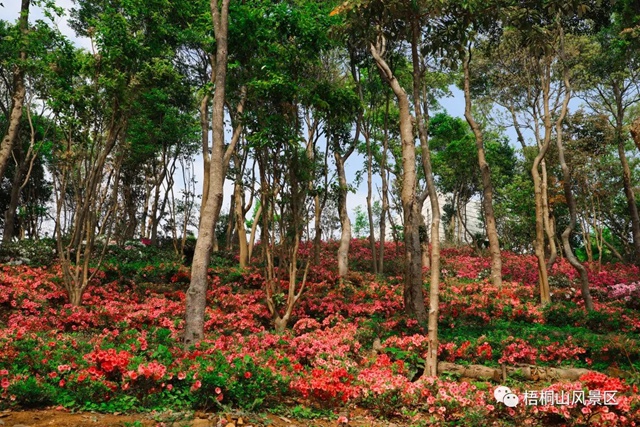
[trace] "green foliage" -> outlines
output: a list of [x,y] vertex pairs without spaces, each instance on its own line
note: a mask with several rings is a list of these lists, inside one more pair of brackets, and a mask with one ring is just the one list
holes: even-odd
[[[126,241],[123,246],[113,245],[109,245],[105,252],[104,264],[122,265],[138,263],[142,265],[153,265],[162,260],[166,262],[168,260],[175,259],[175,253],[172,247],[165,248],[161,248],[151,245],[145,245],[138,241]],[[97,250],[99,251],[103,248],[97,245]]]
[[369,232],[369,222],[367,213],[363,210],[362,206],[358,205],[354,210],[355,218],[355,222],[353,228],[354,235],[358,238],[362,238],[368,236]]
[[589,328],[595,332],[601,333],[610,332],[616,332],[620,330],[623,323],[620,312],[614,314],[609,312],[593,310],[587,313],[586,324]]
[[519,171],[503,189],[502,194],[495,205],[495,211],[497,219],[497,225],[502,247],[509,250],[516,251],[529,251],[532,247],[532,243],[535,238],[535,207],[533,195],[533,183],[529,175],[520,164]]
[[321,409],[323,408],[308,407],[300,405],[297,405],[288,411],[288,413],[292,417],[298,419],[305,419],[309,420],[321,418],[326,417],[329,415],[333,415],[333,412]]
[[584,320],[584,312],[573,302],[559,302],[545,306],[543,310],[545,321],[550,325],[561,327],[568,325],[574,325]]
[[[475,138],[466,121],[460,118],[455,118],[443,112],[433,116],[429,123],[430,145],[433,152],[431,159],[436,180],[436,184],[442,192],[454,194],[455,198],[445,207],[444,218],[445,223],[456,213],[456,203],[466,204],[470,199],[482,192],[482,186],[481,177],[478,165],[478,156]],[[491,168],[491,176],[495,199],[499,201],[506,192],[506,187],[513,181],[516,165],[515,151],[509,145],[500,131],[493,129],[484,129],[484,144],[487,161]]]
[[223,354],[218,351],[205,358],[197,358],[204,370],[200,378],[201,386],[193,395],[194,403],[196,407],[211,409],[223,403],[231,403],[243,409],[252,410],[258,409],[266,403],[270,397],[274,397],[286,389],[286,384],[283,379],[276,377],[270,369],[259,367],[249,355],[242,358],[237,358],[230,363],[226,360]]
[[55,242],[50,239],[35,240],[25,239],[14,242],[3,242],[0,246],[0,261],[5,262],[16,262],[36,266],[51,266],[57,259],[55,251]]
[[7,391],[11,394],[16,396],[15,403],[26,408],[33,408],[46,406],[53,403],[55,392],[52,386],[45,382],[37,379],[33,376],[29,376],[23,381],[14,383],[10,385]]
[[166,247],[146,246],[136,241],[126,242],[124,247],[113,245],[107,247],[101,267],[109,280],[118,280],[123,284],[134,283],[142,288],[147,284],[168,284],[184,280],[181,259],[175,253],[173,247]]

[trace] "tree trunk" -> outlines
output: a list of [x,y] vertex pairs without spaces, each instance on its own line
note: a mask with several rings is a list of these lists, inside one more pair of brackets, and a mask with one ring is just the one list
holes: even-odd
[[[132,182],[133,178],[129,177],[130,178],[124,178],[122,183],[123,189],[122,194],[124,206],[124,211],[122,214],[124,222],[122,229],[122,233],[120,238],[122,241],[133,240],[138,224],[137,215],[137,206]],[[116,240],[120,237],[116,235]]]
[[551,121],[549,108],[550,86],[550,70],[551,66],[548,62],[543,68],[542,77],[545,133],[544,139],[535,158],[531,169],[534,185],[536,220],[536,239],[534,244],[536,256],[538,260],[539,280],[540,298],[543,305],[549,304],[551,302],[546,263],[545,262],[545,233],[544,218],[545,214],[544,203],[544,192],[543,181],[539,169],[542,162],[550,145],[551,133]]
[[15,222],[17,210],[20,201],[21,185],[28,165],[27,161],[24,157],[22,147],[17,146],[15,151],[18,151],[18,163],[15,168],[15,174],[12,183],[10,194],[10,201],[6,211],[5,212],[5,220],[3,236],[3,242],[8,242],[12,241],[15,235]]
[[422,272],[421,251],[419,235],[418,206],[416,195],[416,163],[413,125],[408,96],[383,58],[381,53],[384,49],[384,38],[379,48],[372,44],[370,48],[373,57],[383,77],[390,86],[398,100],[403,171],[401,196],[403,209],[404,224],[405,262],[404,301],[406,313],[417,320],[421,325],[426,323],[427,317],[422,290]]
[[589,225],[586,219],[582,218],[581,223],[582,235],[582,239],[584,243],[586,255],[587,255],[587,262],[590,267],[593,263],[593,250],[591,244],[591,239]]
[[240,268],[245,268],[248,263],[248,248],[246,232],[245,228],[244,198],[242,183],[237,179],[236,179],[234,191],[235,207],[235,212],[236,228],[238,233],[239,251],[239,264]]
[[367,167],[367,208],[369,224],[369,238],[372,257],[372,269],[374,274],[378,274],[378,264],[376,250],[376,243],[373,219],[372,200],[372,164],[373,158],[371,148],[371,143],[368,130],[365,136],[366,140],[368,160]]
[[419,216],[420,223],[419,228],[420,232],[421,254],[422,266],[425,267],[430,268],[431,262],[430,262],[429,239],[428,229],[422,214],[422,206],[420,209],[421,214]]
[[465,116],[475,136],[483,187],[483,205],[485,217],[487,234],[489,242],[489,248],[491,256],[491,279],[493,284],[498,287],[502,287],[502,264],[495,216],[493,208],[493,188],[489,166],[486,160],[482,131],[474,119],[472,113],[471,107],[470,76],[469,64],[471,60],[471,54],[469,51],[463,63],[464,71]]
[[623,186],[631,221],[634,248],[636,255],[635,257],[636,263],[640,263],[640,218],[631,180],[631,170],[626,156],[624,144],[624,139],[620,136],[618,139],[618,154],[623,170]]
[[262,212],[262,205],[261,203],[256,212],[254,217],[253,222],[250,233],[250,236],[248,244],[248,252],[247,259],[249,263],[252,257],[255,240],[256,233]]
[[[565,197],[569,210],[570,218],[569,223],[561,235],[565,255],[570,264],[574,267],[580,278],[582,296],[585,303],[585,307],[588,312],[594,309],[589,287],[588,275],[586,269],[579,261],[574,254],[570,242],[571,235],[576,225],[577,211],[576,202],[571,189],[571,174],[568,166],[565,160],[563,143],[562,139],[563,135],[562,123],[567,113],[571,94],[571,89],[568,75],[568,71],[565,65],[564,74],[565,94],[560,114],[556,122],[556,143],[558,150],[558,155],[563,174],[563,185]],[[563,35],[561,31],[560,39],[561,49],[563,45]]]
[[[0,181],[4,176],[13,147],[18,139],[26,90],[24,83],[24,66],[27,59],[26,49],[22,48],[18,57],[20,57],[19,62],[15,67],[13,71],[13,87],[14,91],[12,99],[12,107],[9,119],[9,124],[7,132],[3,138],[0,147]],[[19,22],[19,27],[21,34],[21,45],[26,45],[27,41],[30,0],[22,0]]]
[[341,233],[340,242],[338,250],[338,273],[340,278],[344,278],[348,273],[348,258],[351,236],[351,225],[346,206],[348,189],[344,165],[344,158],[336,151],[334,151],[334,156],[336,163],[339,183],[338,206],[338,211],[341,224]]
[[314,265],[320,265],[320,257],[322,238],[321,216],[322,212],[320,200],[320,195],[316,194],[314,197],[314,229],[315,231],[313,243],[313,260]]
[[[421,77],[423,73],[421,66],[421,58],[418,51],[420,34],[421,34],[417,16],[412,18],[412,40],[411,45],[412,55],[414,108],[422,156],[422,162],[432,214],[430,239],[431,243],[431,256],[429,296],[428,331],[428,349],[425,359],[425,374],[430,377],[437,377],[438,327],[439,305],[440,265],[440,238],[439,233],[441,213],[431,163],[430,152],[425,124],[428,115],[426,111],[427,101],[421,99]],[[423,323],[424,301],[422,290],[422,283],[421,260],[415,263],[420,267],[420,273],[418,277],[413,276],[413,288],[415,293],[414,302],[416,309],[418,321]],[[414,156],[415,148],[413,143],[403,147],[403,168],[405,151],[410,152],[411,166],[415,166],[415,160]],[[421,204],[416,202],[415,188],[413,188],[413,200],[414,216],[423,215],[419,210]],[[419,248],[412,248],[416,256],[419,255],[420,246],[419,230],[415,230]],[[418,229],[419,223],[419,218],[410,218],[416,223],[412,224]],[[423,118],[422,110],[423,100],[425,108],[425,117]],[[414,270],[417,266],[413,266],[411,273],[415,274]],[[403,192],[405,188],[404,178],[403,174]],[[411,184],[415,187],[415,181]],[[405,201],[403,193],[403,205]]]
[[[232,250],[234,243],[234,234],[236,230],[236,215],[237,211],[236,204],[236,191],[237,189],[235,179],[234,182],[234,191],[233,191],[230,203],[229,212],[227,218],[227,222],[225,230],[225,238],[223,244],[223,250]],[[244,194],[241,194],[242,203],[244,199]],[[241,203],[240,208],[241,212],[243,208]],[[242,192],[242,187],[240,187],[239,191]]]
[[381,194],[380,234],[379,262],[378,273],[383,275],[384,267],[384,258],[386,235],[386,215],[389,208],[387,174],[386,163],[388,147],[388,128],[389,106],[390,99],[387,94],[386,101],[384,124],[384,134],[382,156],[381,158],[380,169],[382,183]]
[[[190,284],[186,297],[186,314],[184,343],[187,348],[204,338],[204,320],[206,304],[207,274],[211,250],[214,241],[215,227],[218,215],[223,199],[223,187],[225,176],[225,167],[224,162],[226,157],[224,149],[224,114],[225,92],[228,52],[227,44],[229,0],[223,0],[219,9],[217,0],[211,0],[210,4],[214,27],[216,45],[215,90],[213,100],[212,122],[213,132],[213,144],[209,177],[205,175],[204,179],[209,181],[209,193],[199,221],[199,233],[193,259]],[[231,144],[227,150],[233,150]]]
[[[209,115],[209,108],[210,96],[209,92],[205,92],[199,106],[201,134],[201,141],[203,157],[203,174],[204,178],[203,183],[203,192],[201,202],[201,208],[200,215],[203,215],[209,192],[209,180],[206,178],[210,176],[211,154],[210,156],[209,135],[210,126]],[[212,67],[211,71],[210,82],[213,86],[215,82],[216,76],[215,58],[213,55],[209,55],[209,61]]]
[[[615,104],[615,108],[612,107],[610,111],[614,116],[615,120],[614,135],[617,145],[619,158],[623,169],[623,186],[631,222],[635,260],[636,264],[640,264],[640,218],[638,210],[634,191],[631,179],[632,174],[630,168],[625,151],[625,143],[627,138],[624,133],[626,107],[624,103],[624,90],[617,80],[612,80],[612,90]],[[640,118],[634,121],[630,127],[630,132],[635,144],[640,150],[640,136],[638,133],[640,130]]]
[[[549,205],[548,198],[548,176],[545,159],[543,158],[540,163],[541,173],[542,199],[543,221],[545,231],[549,245],[549,259],[547,260],[546,267],[548,273],[550,271],[556,260],[558,253],[556,242],[556,236],[552,210]],[[550,130],[545,132],[550,132]]]

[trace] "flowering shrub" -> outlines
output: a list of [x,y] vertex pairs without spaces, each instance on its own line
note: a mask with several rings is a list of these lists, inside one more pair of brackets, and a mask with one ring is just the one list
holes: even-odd
[[114,349],[105,350],[97,349],[96,350],[86,355],[85,358],[90,364],[89,372],[95,377],[103,376],[107,377],[118,378],[126,372],[132,356],[129,352],[123,350],[118,352]]
[[55,241],[50,239],[32,240],[28,239],[24,239],[16,242],[4,242],[0,247],[0,262],[8,263],[18,265],[22,264],[36,266],[51,266],[57,258],[55,251]]
[[608,297],[613,300],[620,300],[624,301],[625,305],[630,308],[635,309],[640,309],[640,282],[634,282],[629,284],[623,283],[616,284],[610,287]]
[[[402,302],[403,280],[393,269],[385,280],[362,271],[352,275],[349,281],[339,282],[336,273],[334,243],[324,245],[320,264],[310,268],[308,287],[293,314],[292,329],[280,335],[272,333],[271,318],[264,305],[263,276],[257,268],[242,270],[221,266],[210,269],[205,318],[205,337],[193,350],[185,351],[181,344],[185,301],[184,283],[189,269],[174,263],[143,267],[131,272],[117,263],[98,273],[83,297],[83,307],[71,307],[60,285],[60,268],[0,267],[0,395],[0,407],[53,405],[104,411],[122,411],[137,408],[200,408],[214,410],[225,404],[250,410],[295,399],[324,407],[359,405],[380,416],[417,416],[409,422],[436,425],[628,425],[639,424],[637,390],[622,381],[598,374],[586,376],[575,382],[549,385],[553,390],[617,389],[621,404],[616,407],[598,407],[538,405],[508,408],[493,401],[492,384],[422,376],[428,341],[425,329],[405,316]],[[640,280],[640,270],[631,266],[605,266],[600,273],[591,272],[596,311],[585,315],[579,291],[564,292],[575,286],[575,275],[564,259],[557,262],[552,271],[554,292],[562,292],[563,301],[543,310],[539,309],[534,258],[504,253],[505,281],[502,288],[495,288],[484,276],[489,261],[467,249],[447,249],[443,251],[446,274],[441,287],[439,360],[489,365],[527,363],[555,366],[569,364],[601,370],[613,364],[629,370],[640,356],[640,314],[627,306]],[[363,270],[369,268],[368,242],[357,241],[354,254]],[[401,246],[385,246],[385,261],[401,263]],[[300,249],[309,255],[310,243]],[[513,387],[522,399],[524,389]],[[131,250],[147,250],[137,245]]]
[[311,370],[311,377],[300,377],[290,383],[292,390],[299,393],[304,397],[313,397],[326,404],[335,404],[339,401],[346,402],[359,396],[360,392],[360,388],[354,384],[354,376],[348,372],[345,368],[341,368],[326,370],[319,368],[315,368]]
[[510,337],[509,341],[513,341],[506,345],[506,346],[499,361],[501,363],[507,363],[511,364],[520,363],[528,363],[532,364],[536,362],[538,351],[522,339]]

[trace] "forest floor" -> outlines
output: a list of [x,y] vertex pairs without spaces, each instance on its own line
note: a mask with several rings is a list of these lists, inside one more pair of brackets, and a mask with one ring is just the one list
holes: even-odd
[[[111,253],[83,295],[82,307],[71,307],[62,284],[60,266],[0,266],[0,426],[243,427],[256,426],[292,427],[493,426],[640,426],[640,268],[628,264],[589,265],[589,277],[595,310],[586,312],[576,274],[565,259],[558,260],[549,274],[553,304],[543,307],[539,303],[535,257],[503,252],[503,286],[499,288],[489,282],[490,258],[465,247],[442,250],[438,358],[445,371],[436,377],[422,376],[429,343],[425,329],[403,312],[402,248],[385,248],[385,275],[368,273],[371,262],[367,241],[352,241],[351,274],[343,281],[336,275],[335,243],[325,243],[320,263],[309,269],[307,285],[285,333],[273,333],[273,320],[265,305],[264,276],[259,265],[238,269],[234,260],[217,259],[210,268],[205,321],[206,336],[195,348],[183,349],[185,296],[191,272],[179,262],[160,257],[145,258],[144,248]],[[510,387],[512,398],[525,402],[509,407],[493,393],[501,386]],[[278,302],[283,303],[288,280],[283,280]],[[617,402],[607,404],[603,394],[614,392]],[[578,373],[569,378],[556,374],[560,371]],[[556,400],[570,397],[570,404]]]
[[[242,416],[229,414],[209,414],[202,412],[181,415],[173,413],[133,414],[109,414],[86,412],[73,413],[65,409],[42,409],[40,410],[7,410],[0,412],[0,426],[7,427],[152,427],[215,427],[222,426],[253,427],[333,427],[339,425],[336,420],[324,419],[297,419],[271,414],[255,414]],[[353,427],[400,427],[405,425],[390,421],[375,421],[364,415],[357,415],[353,414],[347,425]]]

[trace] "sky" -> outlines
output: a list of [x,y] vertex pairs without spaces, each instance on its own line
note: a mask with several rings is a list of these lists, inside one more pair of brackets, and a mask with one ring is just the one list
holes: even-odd
[[[73,30],[68,26],[69,11],[74,6],[72,0],[57,0],[56,5],[61,7],[65,10],[65,14],[57,18],[54,22],[62,33],[80,47],[91,50],[91,43],[89,39],[77,36]],[[453,96],[438,100],[442,106],[451,116],[464,117],[464,100],[462,92],[453,86],[451,90]],[[357,206],[361,206],[366,211],[366,202],[367,188],[366,177],[364,177],[357,191],[348,195],[348,211],[353,223],[355,219],[354,211]],[[0,6],[0,19],[14,23],[18,18],[20,7],[20,0],[0,0],[4,6]],[[347,178],[351,183],[355,181],[356,173],[364,168],[365,158],[357,153],[355,153],[347,160],[346,167]],[[196,190],[201,193],[203,178],[203,163],[201,157],[197,157],[195,165]],[[227,180],[224,191],[225,198],[222,213],[229,212],[230,200],[233,190],[233,183]],[[30,12],[30,22],[40,19],[48,21],[41,8],[32,5]],[[182,180],[181,176],[176,175],[174,182],[176,182],[176,194],[180,192]],[[374,200],[377,193],[375,187],[376,183],[380,186],[380,177],[374,178]]]

